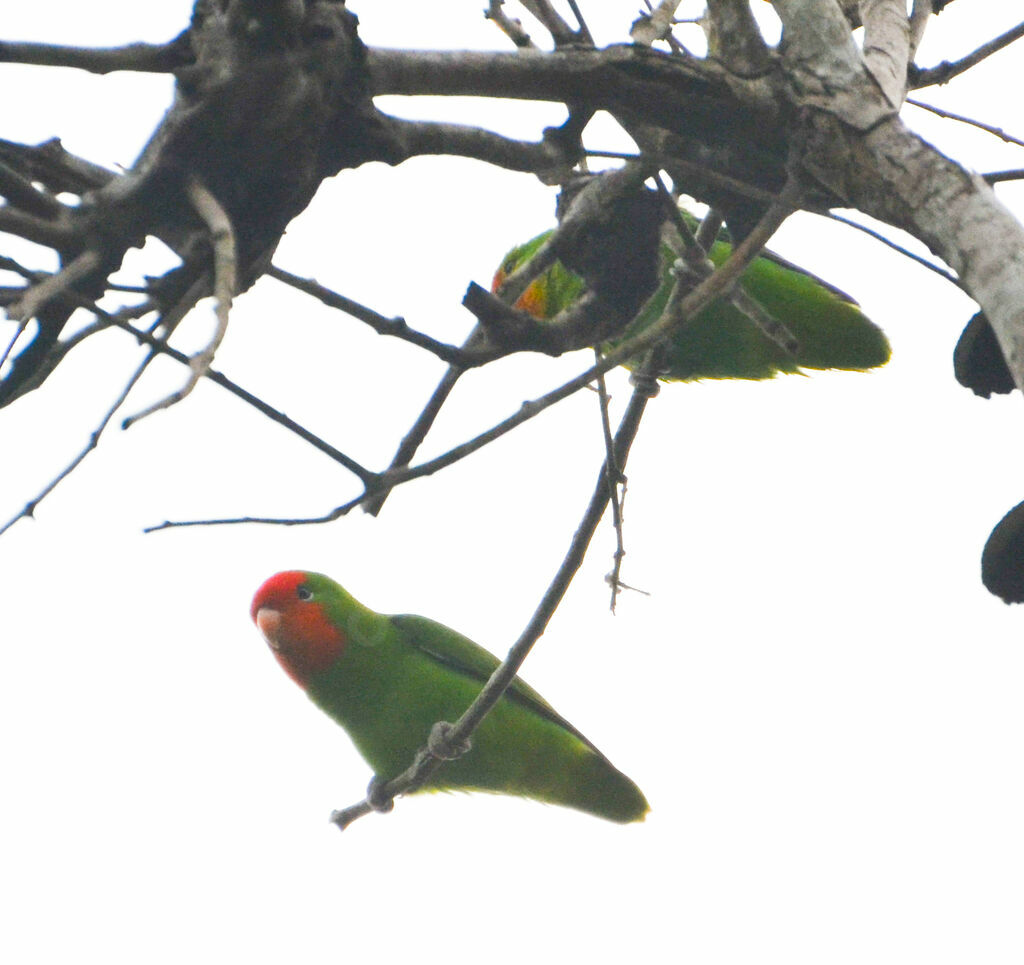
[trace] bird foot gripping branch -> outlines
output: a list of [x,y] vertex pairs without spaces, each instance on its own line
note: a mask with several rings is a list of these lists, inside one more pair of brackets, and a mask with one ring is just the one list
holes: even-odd
[[388,813],[394,809],[394,797],[386,792],[384,788],[386,783],[375,775],[368,784],[365,798],[366,802],[376,813]]
[[428,735],[426,749],[431,756],[439,760],[446,761],[456,760],[471,750],[472,744],[471,740],[452,740],[452,733],[455,725],[445,721],[439,721],[432,726]]

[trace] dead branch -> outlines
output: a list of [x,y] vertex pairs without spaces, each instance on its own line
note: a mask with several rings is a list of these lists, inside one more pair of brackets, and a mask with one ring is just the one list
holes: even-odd
[[801,189],[795,177],[791,177],[783,191],[743,242],[736,246],[723,264],[685,295],[676,284],[660,318],[645,330],[623,341],[584,372],[544,395],[522,405],[517,412],[483,432],[437,457],[415,466],[397,466],[376,477],[362,494],[320,516],[303,518],[257,517],[252,516],[206,520],[169,521],[147,528],[147,532],[194,526],[235,525],[252,522],[288,526],[327,523],[346,515],[357,506],[372,501],[399,485],[437,472],[470,455],[593,382],[601,374],[636,357],[646,358],[646,353],[732,288],[778,227],[797,208]]
[[1024,36],[1024,21],[956,61],[945,61],[931,68],[911,67],[909,73],[910,85],[912,89],[921,89],[928,86],[945,84],[958,75],[965,72],[1017,40]]
[[134,43],[118,47],[98,49],[35,43],[0,41],[0,63],[17,63],[42,66],[74,68],[98,74],[104,74],[116,71],[128,71],[158,73],[170,73],[192,62],[190,31],[185,31],[174,40],[165,44]]
[[[235,234],[230,219],[215,197],[198,179],[193,177],[188,183],[186,190],[189,199],[208,228],[213,250],[213,286],[217,326],[207,345],[189,359],[189,376],[182,388],[160,400],[125,421],[124,428],[150,415],[179,403],[187,397],[210,368],[216,352],[227,332],[231,304],[235,293],[237,277]],[[195,301],[190,301],[186,310],[190,310]]]
[[534,48],[535,45],[519,20],[507,16],[503,10],[504,0],[489,0],[488,8],[484,17],[494,22],[498,29],[508,37],[517,48]]
[[272,264],[266,275],[315,298],[326,306],[342,311],[363,322],[379,334],[397,338],[424,349],[449,364],[467,366],[472,363],[457,346],[441,342],[410,327],[403,317],[388,318],[357,302],[329,289],[312,279],[304,279]]
[[981,121],[911,98],[907,98],[907,103],[940,117],[953,120],[989,133],[1007,143],[1011,143],[1024,147],[1024,141],[1005,132],[1002,128],[987,124]]

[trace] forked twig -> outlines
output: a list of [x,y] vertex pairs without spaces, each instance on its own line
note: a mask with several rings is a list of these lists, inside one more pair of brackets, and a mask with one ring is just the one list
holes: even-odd
[[649,327],[631,338],[623,341],[603,357],[600,362],[546,394],[522,405],[518,411],[484,432],[437,457],[415,466],[399,466],[384,472],[364,493],[320,516],[283,518],[249,516],[217,519],[169,521],[147,528],[147,533],[173,528],[251,523],[292,526],[326,523],[344,516],[357,506],[369,502],[405,482],[432,474],[464,458],[588,385],[601,374],[636,357],[641,356],[731,288],[754,259],[778,227],[797,208],[801,190],[798,181],[791,176],[780,194],[745,239],[733,249],[726,261],[685,296],[676,285],[660,318]]
[[[622,501],[625,491],[626,478],[622,469],[615,460],[615,449],[609,415],[610,398],[607,391],[605,374],[601,373],[596,380],[602,430],[605,444],[605,458],[606,478],[614,532],[616,537],[616,549],[613,555],[613,569],[605,578],[611,587],[610,609],[614,614],[620,586],[619,576],[622,562],[625,554],[623,530]],[[600,351],[595,348],[595,360],[600,363]],[[656,392],[658,386],[655,380],[654,387]]]
[[340,310],[363,322],[379,334],[398,338],[424,349],[452,365],[463,364],[466,360],[463,352],[459,347],[439,341],[410,327],[403,317],[388,318],[361,304],[324,286],[312,279],[306,279],[273,265],[265,273],[275,279],[315,298],[326,306]]
[[101,260],[99,253],[90,249],[81,253],[59,271],[30,286],[20,301],[9,308],[9,315],[22,322],[26,322],[38,314],[41,309],[55,299],[71,291],[76,285],[99,267]]
[[107,411],[96,428],[90,435],[89,440],[82,450],[43,488],[36,497],[24,506],[22,510],[0,526],[0,537],[22,518],[31,518],[40,502],[56,489],[59,484],[71,474],[98,445],[100,437],[117,411],[123,403],[157,353],[151,349],[130,378],[114,402]]
[[954,77],[969,70],[988,57],[1024,36],[1024,22],[1022,22],[958,60],[953,62],[945,61],[932,68],[912,68],[910,72],[912,89],[919,89],[937,84],[945,84]]
[[229,216],[216,198],[197,177],[191,176],[185,189],[189,200],[208,228],[213,248],[213,270],[216,325],[214,333],[206,346],[189,359],[190,376],[181,388],[136,414],[124,423],[125,428],[158,411],[169,408],[185,399],[209,370],[216,353],[227,332],[231,305],[237,286],[237,256],[234,231]]

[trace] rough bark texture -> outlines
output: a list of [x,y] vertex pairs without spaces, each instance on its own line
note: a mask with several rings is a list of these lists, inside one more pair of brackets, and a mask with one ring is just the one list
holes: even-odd
[[[918,39],[900,1],[776,0],[786,30],[779,50],[766,47],[744,1],[710,0],[708,22],[712,56],[703,59],[638,43],[594,50],[585,31],[563,25],[546,4],[537,4],[557,43],[554,53],[525,48],[510,54],[363,49],[354,16],[338,0],[198,0],[190,27],[172,43],[87,52],[23,44],[0,44],[0,60],[71,65],[89,70],[173,70],[178,81],[175,102],[131,172],[119,177],[47,149],[0,144],[0,186],[8,203],[0,212],[0,227],[56,248],[66,269],[63,281],[0,293],[23,317],[36,316],[40,331],[18,354],[0,387],[0,405],[39,385],[60,358],[58,339],[74,305],[97,298],[127,249],[154,233],[180,252],[185,265],[154,285],[152,294],[169,307],[210,273],[210,241],[187,200],[186,184],[195,179],[216,197],[233,224],[242,289],[263,272],[287,224],[309,203],[323,179],[372,159],[393,164],[420,153],[459,154],[535,174],[547,183],[564,182],[581,156],[580,132],[594,111],[608,110],[634,138],[653,166],[668,171],[678,186],[720,208],[737,239],[744,237],[785,183],[794,163],[804,174],[802,205],[818,211],[838,204],[860,209],[921,239],[956,271],[989,318],[1018,387],[1024,382],[1024,234],[986,185],[907,130],[896,116],[906,90],[907,62]],[[563,102],[571,113],[566,124],[529,143],[460,125],[398,121],[375,110],[374,94],[491,96]],[[83,205],[68,209],[54,199],[76,179]],[[633,32],[650,40],[665,33],[653,19]],[[850,23],[865,22],[865,52],[853,41]]]

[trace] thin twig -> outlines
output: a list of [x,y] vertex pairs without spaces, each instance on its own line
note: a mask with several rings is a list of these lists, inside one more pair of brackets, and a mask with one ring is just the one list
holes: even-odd
[[[710,209],[701,223],[696,237],[684,219],[675,200],[668,191],[661,178],[657,175],[655,179],[659,192],[665,200],[671,220],[682,247],[684,268],[693,278],[701,279],[710,275],[714,267],[708,255],[721,227],[722,218],[714,209]],[[799,351],[799,342],[785,324],[773,316],[744,289],[737,284],[726,296],[730,304],[750,320],[762,334],[794,359]]]
[[27,321],[36,316],[43,307],[71,290],[81,281],[97,269],[101,262],[100,254],[90,249],[80,254],[58,272],[47,276],[27,289],[21,300],[9,308],[9,315],[21,321]]
[[[633,165],[627,169],[605,176],[605,182],[613,187],[605,192],[597,180],[580,192],[568,214],[554,234],[532,257],[503,280],[497,295],[513,305],[530,283],[544,271],[556,258],[554,240],[571,217],[585,217],[588,204],[593,208],[599,207],[606,195],[609,201],[615,192],[644,179],[636,173],[640,165]],[[466,368],[465,364],[453,363],[449,367],[410,430],[403,439],[385,474],[386,481],[392,479],[397,471],[407,467]],[[487,343],[486,330],[478,322],[459,351],[466,356]],[[366,502],[366,512],[377,516],[388,496],[392,485],[388,485]]]
[[936,106],[919,101],[913,98],[907,98],[906,103],[935,114],[940,117],[957,121],[976,128],[993,135],[1008,143],[1024,146],[1024,141],[1007,133],[1002,129],[969,117],[952,112]]
[[436,457],[416,466],[400,466],[390,469],[379,477],[379,484],[369,488],[363,494],[323,515],[303,518],[242,517],[201,520],[169,521],[150,527],[147,531],[196,526],[233,525],[254,522],[275,525],[313,525],[333,521],[345,515],[355,507],[413,479],[430,475],[455,463],[500,437],[591,383],[598,375],[645,353],[731,288],[758,254],[776,229],[797,207],[800,189],[792,175],[783,190],[743,242],[734,247],[729,257],[713,273],[684,296],[676,285],[661,317],[648,328],[621,343],[603,357],[601,361],[548,393],[522,405],[517,412],[484,432]]
[[504,0],[490,0],[488,8],[484,15],[486,19],[491,20],[513,43],[518,49],[535,49],[536,47],[526,30],[518,19],[508,17],[503,10]]
[[60,218],[68,213],[68,207],[54,197],[36,188],[32,181],[4,162],[0,161],[0,196],[12,205],[38,217],[51,219]]
[[4,349],[0,356],[0,370],[3,367],[20,337],[27,328],[28,323],[24,321],[19,321],[17,325],[14,333]]
[[1022,22],[977,49],[959,60],[953,62],[945,61],[931,68],[912,68],[910,71],[911,89],[919,89],[937,84],[945,84],[954,77],[970,69],[988,57],[1024,36],[1024,22]]
[[459,347],[439,341],[410,327],[403,317],[388,318],[361,304],[329,289],[312,279],[304,279],[272,264],[266,275],[315,298],[325,305],[343,311],[367,325],[379,334],[399,338],[426,350],[449,364],[466,366],[469,362],[464,353]]
[[[432,426],[465,369],[453,364],[445,373],[411,428],[401,441],[384,476],[387,481],[395,472],[407,467]],[[381,490],[363,504],[366,513],[377,516],[395,483],[387,483]],[[474,341],[472,334],[465,344],[466,349],[471,347]]]
[[[622,505],[620,498],[620,486],[624,494],[626,478],[622,469],[616,462],[614,440],[612,435],[609,414],[610,399],[607,390],[605,374],[601,373],[596,379],[601,423],[605,446],[605,464],[607,485],[612,515],[613,528],[616,536],[616,549],[613,555],[613,568],[606,578],[611,588],[610,610],[615,613],[617,596],[620,589],[620,574],[622,561],[625,555],[623,534]],[[600,363],[600,351],[595,348],[595,360]]]
[[151,350],[137,368],[113,404],[107,411],[97,428],[92,432],[86,445],[36,497],[25,505],[23,509],[0,527],[0,537],[21,518],[31,518],[39,504],[65,479],[71,474],[98,445],[100,437],[116,412],[121,406],[157,353]]
[[983,173],[982,177],[988,184],[993,184],[1010,181],[1024,180],[1024,169],[1012,169],[1002,171]]
[[185,384],[177,391],[154,403],[127,420],[125,428],[159,411],[172,407],[187,398],[211,366],[216,353],[227,332],[231,305],[237,286],[237,256],[234,230],[229,216],[212,192],[196,177],[191,176],[186,187],[186,194],[193,207],[207,226],[213,249],[213,271],[216,326],[213,334],[205,347],[189,359],[189,377]]
[[551,36],[556,48],[581,42],[583,30],[575,32],[547,0],[520,0],[521,4],[541,23]]
[[[331,819],[342,831],[358,818],[374,811],[387,811],[397,795],[421,787],[443,766],[444,759],[457,756],[457,748],[468,748],[470,736],[501,698],[514,679],[533,646],[543,633],[582,563],[610,497],[609,475],[615,467],[624,468],[648,401],[652,397],[649,391],[652,379],[637,384],[615,436],[610,458],[601,468],[592,497],[564,558],[530,620],[502,663],[458,721],[452,725],[440,721],[434,725],[425,747],[419,751],[408,769],[390,781],[373,785],[373,802],[368,796],[356,804],[334,812]],[[429,749],[439,744],[445,749],[441,752]]]
[[915,262],[932,271],[951,283],[961,288],[961,284],[957,276],[938,265],[904,247],[876,230],[833,212],[828,213],[822,216],[860,231]]
[[671,35],[671,29],[675,22],[675,16],[680,0],[660,0],[656,8],[652,9],[650,13],[639,17],[632,25],[630,31],[630,36],[635,43],[650,46],[657,40],[667,40]]
[[[380,477],[322,439],[280,411],[245,389],[217,370],[210,367],[205,374],[206,378],[223,388],[271,420],[299,437],[358,477],[364,486],[373,486]],[[112,325],[128,333],[157,351],[184,365],[189,365],[189,357],[149,333],[135,328],[115,316],[106,316]],[[128,428],[132,422],[126,419],[121,428]]]
[[579,26],[578,35],[578,41],[592,47],[595,45],[592,34],[587,24],[577,0],[566,0]]

